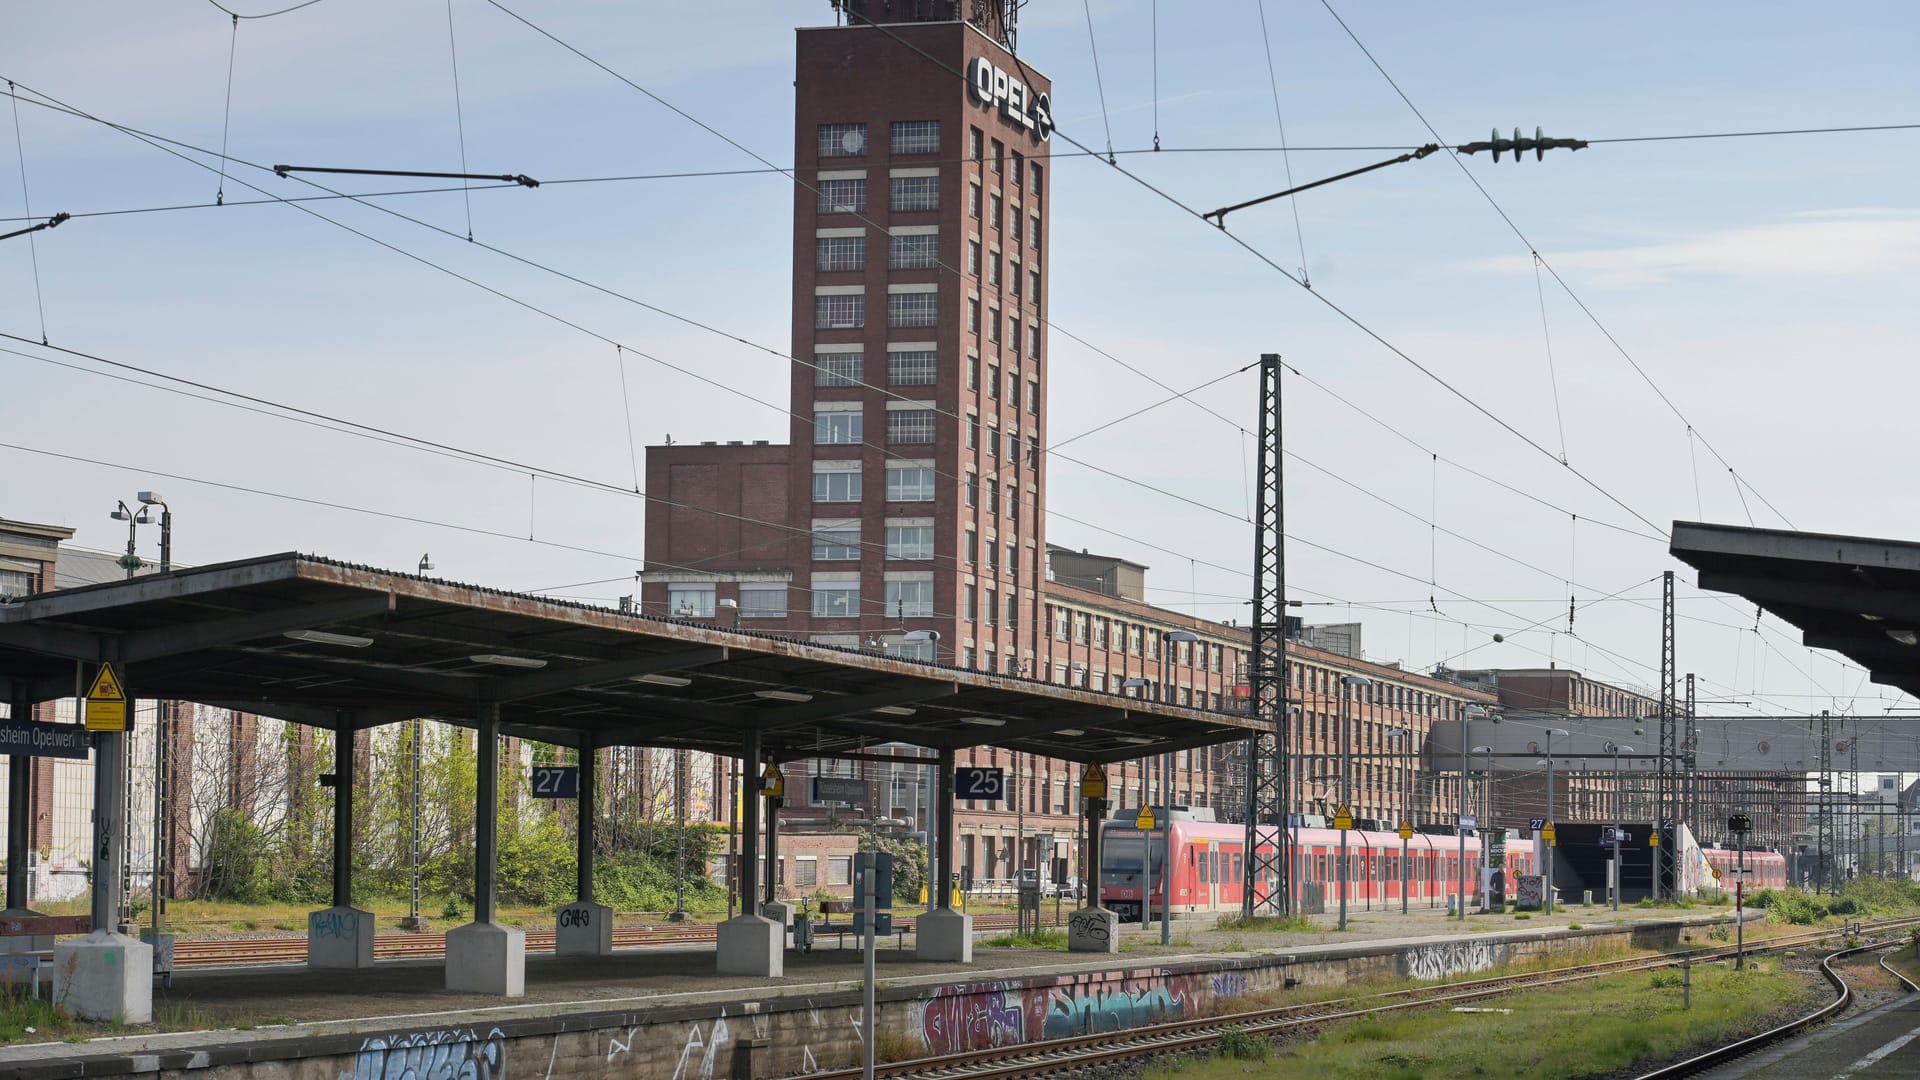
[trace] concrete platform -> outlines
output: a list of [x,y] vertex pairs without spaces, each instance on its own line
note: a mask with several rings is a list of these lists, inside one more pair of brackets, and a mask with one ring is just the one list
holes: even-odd
[[[861,972],[860,950],[827,945],[807,954],[786,952],[783,979],[715,976],[713,949],[663,946],[621,950],[606,956],[530,955],[525,964],[525,998],[509,1003],[496,996],[449,991],[439,960],[384,961],[360,970],[312,970],[300,965],[185,969],[170,990],[154,989],[156,1015],[190,1015],[239,1030],[133,1034],[87,1042],[0,1047],[0,1074],[31,1078],[68,1075],[76,1058],[103,1058],[85,1074],[114,1074],[107,1058],[161,1069],[338,1057],[347,1072],[364,1071],[355,1055],[396,1053],[402,1045],[436,1045],[466,1039],[473,1054],[548,1057],[531,1071],[542,1072],[564,1054],[585,1062],[670,1050],[702,1053],[724,1043],[731,1053],[762,1054],[749,1075],[779,1075],[847,1064]],[[1553,919],[1483,916],[1460,922],[1432,914],[1358,917],[1345,934],[1324,930],[1283,933],[1215,929],[1212,920],[1175,925],[1171,947],[1131,925],[1123,927],[1120,956],[978,946],[969,965],[920,960],[912,946],[877,950],[883,1021],[938,1052],[1118,1027],[1222,1006],[1236,996],[1391,975],[1434,977],[1472,973],[1508,960],[1584,947],[1593,937],[1671,947],[1701,923],[1726,920],[1721,912],[1633,911],[1615,923],[1611,912],[1578,909]],[[717,1076],[745,1065],[715,1061]],[[1116,1013],[1116,993],[1133,1004]]]

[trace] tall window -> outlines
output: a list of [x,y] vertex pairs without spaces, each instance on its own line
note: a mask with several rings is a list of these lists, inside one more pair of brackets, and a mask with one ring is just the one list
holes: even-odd
[[988,312],[987,334],[990,342],[997,343],[1001,341],[1000,322],[1000,312],[998,308],[990,308]]
[[968,208],[969,216],[975,219],[979,219],[981,215],[981,187],[977,184],[969,184]]
[[1000,369],[998,365],[988,365],[987,374],[988,394],[991,399],[996,400],[1000,399]]
[[[1006,495],[1007,515],[1010,520],[1018,520],[1020,511],[1020,500],[1017,486],[1009,483],[1006,488]],[[1009,548],[1011,566],[1012,545],[1010,543]]]
[[894,502],[908,502],[931,501],[935,500],[935,470],[924,465],[898,468],[889,468],[887,476],[887,500]]
[[1039,454],[1039,439],[1037,435],[1031,434],[1027,436],[1027,447],[1026,462],[1029,467],[1037,467]]
[[997,422],[989,421],[986,444],[989,457],[997,458],[999,453],[1000,431]]
[[998,288],[1001,284],[1002,260],[997,250],[989,253],[987,268],[987,282],[989,286]]
[[[1010,588],[1006,597],[1005,625],[1010,631],[1018,629],[1018,598]],[[1010,666],[1007,673],[1014,673],[1014,668]]]
[[968,331],[977,334],[980,328],[980,303],[978,299],[969,298],[967,302],[967,313]]
[[1043,186],[1043,166],[1036,162],[1031,165],[1032,188],[1034,189],[1034,196],[1037,198]]
[[818,125],[817,155],[822,158],[837,157],[864,156],[867,152],[867,125],[863,123],[836,123]]
[[977,601],[976,586],[971,584],[963,585],[962,598],[962,617],[969,622],[977,618]]
[[863,213],[867,208],[867,180],[862,178],[821,180],[817,185],[818,193],[816,211],[820,213]]
[[889,237],[889,267],[896,270],[937,268],[939,262],[937,234],[896,235]]
[[813,585],[811,611],[815,617],[844,618],[858,617],[860,611],[860,584],[857,580],[849,581],[822,581],[816,580]]
[[860,328],[864,326],[864,294],[834,294],[830,295],[816,295],[815,300],[816,329],[845,329]]
[[1024,178],[1025,158],[1021,152],[1016,150],[1011,152],[1012,166],[1012,184],[1017,187],[1022,186]]
[[978,127],[969,129],[968,160],[979,161],[983,156],[983,133]]
[[910,581],[886,581],[885,587],[886,616],[897,618],[930,618],[934,615],[933,583],[930,579]]
[[10,570],[0,570],[0,597],[10,598],[23,598],[33,593],[35,575],[26,571]]
[[978,538],[977,531],[968,528],[965,533],[964,548],[965,562],[971,565],[977,561],[978,545]]
[[812,559],[819,561],[841,561],[858,560],[860,556],[860,529],[857,524],[816,527],[812,535]]
[[997,173],[1003,170],[1005,154],[1004,144],[998,139],[991,140],[992,152],[991,168]]
[[971,239],[968,243],[966,273],[977,278],[981,269],[981,249],[979,241]]
[[1038,213],[1033,213],[1030,218],[1029,240],[1032,247],[1037,251],[1041,245],[1041,228],[1040,217]]
[[983,592],[984,603],[982,611],[985,623],[988,627],[995,625],[998,606],[998,593],[996,589],[986,588]]
[[840,444],[857,444],[863,442],[863,413],[859,411],[818,411],[814,413],[815,445]]
[[865,236],[830,236],[816,238],[816,269],[823,272],[846,271],[857,271],[865,269]]
[[863,354],[859,352],[815,352],[815,386],[851,386],[864,382],[863,367]]
[[1028,297],[1036,306],[1040,301],[1040,273],[1038,269],[1029,269],[1028,274]]
[[886,526],[886,544],[887,558],[901,560],[931,560],[934,556],[934,529],[930,526]]
[[813,497],[815,502],[858,502],[861,497],[861,469],[859,465],[845,466],[826,466],[816,463],[813,476]]
[[906,176],[890,178],[890,208],[896,212],[932,211],[939,209],[939,176]]
[[888,326],[894,328],[929,327],[937,325],[937,292],[914,292],[910,293],[890,293],[888,297]]
[[978,474],[973,472],[967,472],[964,488],[965,496],[965,506],[974,508],[978,503],[979,479]]
[[938,120],[919,120],[915,121],[892,121],[891,126],[891,152],[896,155],[937,153],[939,149],[940,124]]
[[1016,318],[1009,319],[1009,334],[1008,345],[1014,355],[1018,355],[1021,349],[1022,335],[1022,327]]
[[890,350],[888,354],[888,380],[891,385],[930,385],[936,382],[936,352],[932,350]]
[[1001,195],[996,192],[990,196],[990,221],[991,227],[997,230],[1002,227],[1004,201]]
[[935,436],[935,412],[931,409],[900,409],[887,412],[887,442],[892,443],[933,443]]
[[742,583],[739,588],[739,614],[741,618],[784,618],[787,614],[787,586],[782,583]]
[[1014,296],[1018,297],[1023,294],[1023,280],[1020,263],[1016,258],[1010,258],[1008,267],[1010,280],[1009,285]]

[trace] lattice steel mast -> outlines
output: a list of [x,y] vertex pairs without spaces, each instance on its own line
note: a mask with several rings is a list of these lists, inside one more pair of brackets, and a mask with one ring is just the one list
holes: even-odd
[[[1247,801],[1245,831],[1246,872],[1242,916],[1291,914],[1293,905],[1287,826],[1289,745],[1286,708],[1287,666],[1284,642],[1285,595],[1284,518],[1282,458],[1281,360],[1278,354],[1262,354],[1260,365],[1259,429],[1254,540],[1254,579],[1250,652],[1249,701],[1257,733],[1248,737],[1245,755]],[[1261,826],[1275,825],[1269,845],[1260,844]],[[1256,884],[1269,882],[1268,894],[1259,897]]]
[[[1669,570],[1664,572],[1661,638],[1660,728],[1655,791],[1655,830],[1667,828],[1678,819],[1679,751],[1677,731],[1675,632],[1675,574]],[[1678,832],[1676,828],[1671,835],[1663,835],[1656,856],[1654,891],[1656,898],[1672,897],[1676,893],[1674,873]]]
[[1820,718],[1820,737],[1818,761],[1819,772],[1817,801],[1819,818],[1817,834],[1817,887],[1822,891],[1831,891],[1833,886],[1835,835],[1832,794],[1833,788],[1833,773],[1831,719],[1829,710],[1822,710]]

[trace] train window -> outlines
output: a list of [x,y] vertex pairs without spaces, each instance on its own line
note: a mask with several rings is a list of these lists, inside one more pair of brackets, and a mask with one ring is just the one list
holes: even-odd
[[1204,884],[1211,882],[1210,869],[1210,858],[1208,852],[1198,852],[1198,862],[1197,879],[1199,883]]
[[1241,852],[1235,851],[1232,855],[1232,884],[1243,884],[1243,857]]

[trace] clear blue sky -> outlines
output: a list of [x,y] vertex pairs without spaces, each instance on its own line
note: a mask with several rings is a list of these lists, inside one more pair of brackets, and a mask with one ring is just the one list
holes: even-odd
[[[1539,454],[1226,238],[1098,158],[1056,158],[1050,271],[1055,324],[1172,387],[1190,388],[1273,351],[1406,436],[1372,425],[1302,379],[1287,378],[1288,447],[1341,480],[1289,461],[1290,580],[1311,621],[1364,620],[1368,654],[1416,667],[1568,664],[1619,683],[1655,683],[1658,574],[1672,565],[1655,533],[1677,518],[1920,537],[1920,509],[1907,497],[1915,272],[1920,270],[1920,131],[1806,137],[1603,145],[1522,163],[1463,162],[1676,408],[1681,420],[1550,277],[1541,299],[1528,249],[1445,154],[1344,182],[1299,198],[1299,238],[1285,202],[1241,212],[1229,224],[1244,239],[1543,448]],[[620,485],[634,479],[615,350],[598,340],[284,205],[80,218],[35,239],[0,241],[0,331],[39,339],[33,256],[53,344]],[[205,562],[293,548],[401,568],[430,551],[444,576],[512,588],[612,601],[641,560],[641,502],[327,432],[0,352],[6,443],[131,466],[117,469],[3,450],[7,517],[78,525],[80,543],[119,547],[112,500],[152,486],[174,502],[180,559]],[[1335,5],[1448,143],[1519,127],[1589,138],[1920,121],[1914,8],[1907,4],[1477,5]],[[758,173],[473,192],[476,238],[783,351],[788,327],[789,181]],[[444,4],[328,0],[238,28],[228,152],[243,161],[456,169],[460,160]],[[1254,379],[1245,373],[1197,396],[1232,422],[1171,404],[1080,441],[1067,451],[1190,502],[1053,462],[1051,510],[1050,540],[1147,562],[1158,601],[1227,619],[1243,614]],[[454,0],[467,158],[473,170],[565,178],[759,168],[758,162],[478,0]],[[782,360],[466,245],[466,203],[457,192],[384,200],[453,237],[351,203],[309,203],[314,210],[729,389],[629,353],[631,420],[638,441],[786,437]],[[71,2],[13,10],[0,43],[0,75],[101,117],[206,148],[220,145],[231,22],[205,0]],[[792,27],[831,21],[828,3],[513,3],[524,15],[779,165],[790,159]],[[1159,4],[1157,129],[1167,151],[1279,143],[1257,3]],[[1157,113],[1149,2],[1092,3],[1106,104],[1104,118],[1080,3],[1033,0],[1022,14],[1021,56],[1055,80],[1056,150],[1150,147]],[[1320,3],[1266,2],[1279,99],[1290,144],[1412,146],[1429,134]],[[1683,588],[1680,658],[1711,696],[1779,710],[1892,703],[1851,669],[1731,602]],[[26,104],[18,119],[35,215],[210,202],[220,178],[110,129]],[[1124,155],[1123,168],[1200,211],[1371,162],[1383,152]],[[1051,341],[1051,439],[1062,440],[1168,396],[1158,387],[1056,331]],[[313,193],[307,185],[235,164],[223,186],[228,200]],[[207,486],[161,472],[496,532],[491,536]],[[0,218],[24,213],[12,146],[0,155]],[[1550,509],[1432,459],[1434,452],[1553,505]],[[1651,530],[1552,459],[1568,462],[1659,528]],[[1752,486],[1739,492],[1708,443]]]

